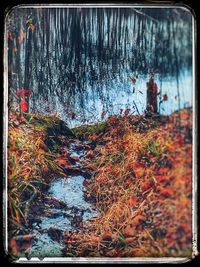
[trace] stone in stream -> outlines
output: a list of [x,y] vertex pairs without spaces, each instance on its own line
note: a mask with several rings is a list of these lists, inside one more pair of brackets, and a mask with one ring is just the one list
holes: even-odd
[[57,211],[55,212],[51,210],[49,211],[45,211],[45,212],[43,216],[51,218],[57,218],[62,216],[64,214],[60,211]]
[[91,174],[89,170],[82,167],[83,168],[78,167],[68,166],[66,168],[65,166],[65,171],[68,175],[77,176],[82,175],[84,178],[89,179],[90,179],[92,174]]
[[74,217],[72,215],[65,213],[63,213],[63,218],[68,218],[66,219],[70,220]]
[[62,208],[60,209],[64,208],[67,208],[67,204],[63,201],[54,197],[50,196],[46,196],[45,199],[46,204],[47,204],[52,208]]
[[52,240],[57,242],[60,243],[64,238],[64,234],[62,230],[56,228],[50,227],[47,231],[48,235],[50,236]]

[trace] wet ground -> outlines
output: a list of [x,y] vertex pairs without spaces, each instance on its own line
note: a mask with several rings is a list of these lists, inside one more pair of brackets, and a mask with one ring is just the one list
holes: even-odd
[[[94,209],[91,204],[84,199],[84,187],[83,182],[85,179],[85,172],[81,176],[81,171],[79,175],[72,175],[65,177],[59,177],[52,181],[47,192],[47,198],[51,198],[60,201],[63,205],[53,205],[49,207],[49,203],[44,213],[39,220],[33,223],[33,229],[32,233],[36,234],[31,247],[27,254],[28,257],[37,257],[41,258],[48,257],[55,257],[62,256],[62,251],[64,247],[64,232],[67,230],[80,230],[83,226],[83,222],[99,214]],[[69,156],[73,158],[77,158],[73,165],[81,170],[84,158],[87,152],[85,147],[85,143],[75,140],[70,146],[70,152]],[[46,205],[44,201],[43,205]]]

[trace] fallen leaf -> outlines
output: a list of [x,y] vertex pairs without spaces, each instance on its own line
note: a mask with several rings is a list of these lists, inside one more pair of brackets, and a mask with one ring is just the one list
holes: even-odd
[[84,180],[83,182],[83,186],[87,187],[91,184],[86,180]]
[[165,197],[169,197],[173,195],[174,193],[172,189],[168,188],[161,188],[160,191],[161,196]]
[[95,140],[99,137],[98,136],[95,132],[91,137],[92,142],[93,141],[97,141]]
[[156,181],[159,183],[165,183],[170,181],[175,178],[173,177],[175,176],[170,175],[156,175]]
[[130,178],[128,179],[127,180],[127,184],[129,184],[129,185],[133,183],[131,182],[133,182],[131,178]]
[[161,168],[159,169],[157,174],[160,175],[164,175],[168,173],[169,169],[170,168]]
[[144,176],[145,170],[144,168],[140,167],[136,168],[134,168],[134,173],[135,171],[136,176],[140,177]]
[[18,247],[17,243],[15,239],[11,239],[9,243],[10,249],[11,247],[12,254],[13,256],[17,256],[18,252]]
[[64,166],[69,163],[67,159],[62,158],[58,158],[55,160],[57,164],[61,165],[65,165]]
[[128,201],[129,208],[130,207],[134,207],[136,205],[137,201],[136,197],[132,196]]
[[153,186],[153,183],[149,182],[143,182],[141,185],[143,191],[145,191],[149,189]]

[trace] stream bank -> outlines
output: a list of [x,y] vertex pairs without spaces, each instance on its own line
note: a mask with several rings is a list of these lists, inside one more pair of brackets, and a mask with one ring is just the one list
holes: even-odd
[[[62,176],[57,177],[50,182],[48,190],[44,195],[43,212],[37,217],[39,217],[37,221],[32,220],[32,234],[36,234],[31,247],[27,253],[28,257],[37,257],[41,258],[48,257],[63,256],[63,249],[65,244],[64,239],[64,232],[67,230],[79,230],[83,228],[82,222],[98,215],[92,204],[85,200],[84,195],[84,186],[85,176],[89,177],[89,174],[81,170],[84,166],[83,162],[87,152],[89,144],[85,149],[85,143],[75,139],[70,142],[68,158],[72,160],[74,163],[71,168],[71,174],[66,177]],[[79,167],[79,175],[77,175],[76,168],[73,174],[73,167]],[[73,161],[75,157],[77,161]]]
[[[48,256],[83,257],[140,257],[144,255],[148,257],[173,256],[189,257],[191,253],[191,245],[192,227],[191,217],[192,153],[192,110],[185,109],[167,116],[152,114],[147,114],[139,116],[111,116],[107,122],[106,127],[99,132],[94,132],[86,126],[81,130],[83,137],[88,136],[88,142],[81,141],[73,137],[63,141],[59,154],[50,163],[54,162],[63,171],[58,174],[51,173],[51,177],[46,173],[46,184],[37,199],[32,202],[32,209],[28,218],[30,223],[23,232],[15,234],[11,241],[12,248],[22,249],[21,254],[29,258],[35,256],[41,259]],[[95,207],[99,214],[93,208],[91,200],[95,200]],[[183,211],[177,214],[177,210]],[[187,224],[184,223],[187,217]]]
[[[64,231],[82,228],[82,222],[87,220],[92,217],[98,214],[93,208],[92,204],[85,200],[84,193],[85,188],[84,182],[92,177],[92,171],[88,169],[84,161],[87,157],[87,153],[92,147],[92,142],[79,141],[65,123],[55,116],[46,116],[31,114],[24,114],[24,118],[19,114],[10,114],[9,123],[10,131],[8,148],[9,174],[9,214],[9,247],[11,259],[14,257],[37,257],[41,258],[55,256],[60,256],[64,247]],[[19,174],[16,181],[16,172]]]

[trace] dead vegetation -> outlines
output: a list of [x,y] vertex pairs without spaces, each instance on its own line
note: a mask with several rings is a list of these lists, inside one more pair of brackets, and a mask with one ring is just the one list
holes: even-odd
[[[43,189],[51,180],[53,175],[57,173],[64,175],[68,172],[75,171],[90,173],[89,177],[82,175],[86,178],[83,183],[85,197],[89,202],[93,202],[100,215],[87,221],[83,221],[76,230],[69,231],[65,228],[65,244],[64,255],[76,257],[139,257],[186,256],[191,257],[192,249],[192,112],[189,108],[168,116],[148,114],[142,116],[134,116],[127,113],[119,116],[112,116],[98,127],[98,125],[80,128],[73,130],[73,135],[68,129],[60,128],[59,118],[30,115],[23,117],[18,114],[10,114],[9,123],[8,156],[8,202],[10,226],[10,238],[9,245],[13,255],[17,256],[20,248],[24,250],[30,247],[34,236],[28,232],[27,228],[30,218],[30,208],[36,213],[42,204],[41,198],[46,199],[43,193]],[[87,151],[82,163],[83,169],[79,170],[72,164],[78,159],[68,157],[69,153],[68,143],[78,141],[73,137],[77,132],[80,139],[89,140],[89,144],[82,144]],[[63,205],[59,201],[58,205]]]
[[[60,119],[54,116],[43,116],[27,114],[24,117],[17,113],[10,113],[9,115],[8,156],[8,171],[7,169],[8,177],[8,201],[9,223],[9,237],[10,241],[9,244],[13,255],[16,256],[19,248],[17,245],[16,236],[21,235],[28,234],[27,231],[31,218],[30,211],[35,201],[41,198],[44,187],[49,185],[48,184],[51,180],[53,174],[57,174],[66,175],[56,162],[56,153],[51,152],[56,148],[48,146],[45,142],[49,138],[48,129],[54,130],[56,132],[51,136],[52,140],[58,137],[56,133],[57,126],[60,121]],[[65,142],[67,142],[68,131],[65,137]],[[24,240],[26,242],[26,235]]]
[[[85,184],[86,189],[85,197],[89,200],[94,202],[101,215],[85,223],[83,230],[66,232],[66,247],[65,252],[67,256],[74,256],[137,257],[144,256],[148,257],[177,256],[191,256],[192,236],[192,212],[191,208],[192,180],[192,147],[191,143],[192,115],[191,110],[183,110],[179,113],[175,113],[169,117],[153,116],[140,116],[109,117],[109,129],[102,135],[92,134],[87,138],[96,142],[96,148],[88,152],[89,156],[87,162],[88,166],[94,171],[94,177]],[[181,118],[181,127],[178,123]]]

